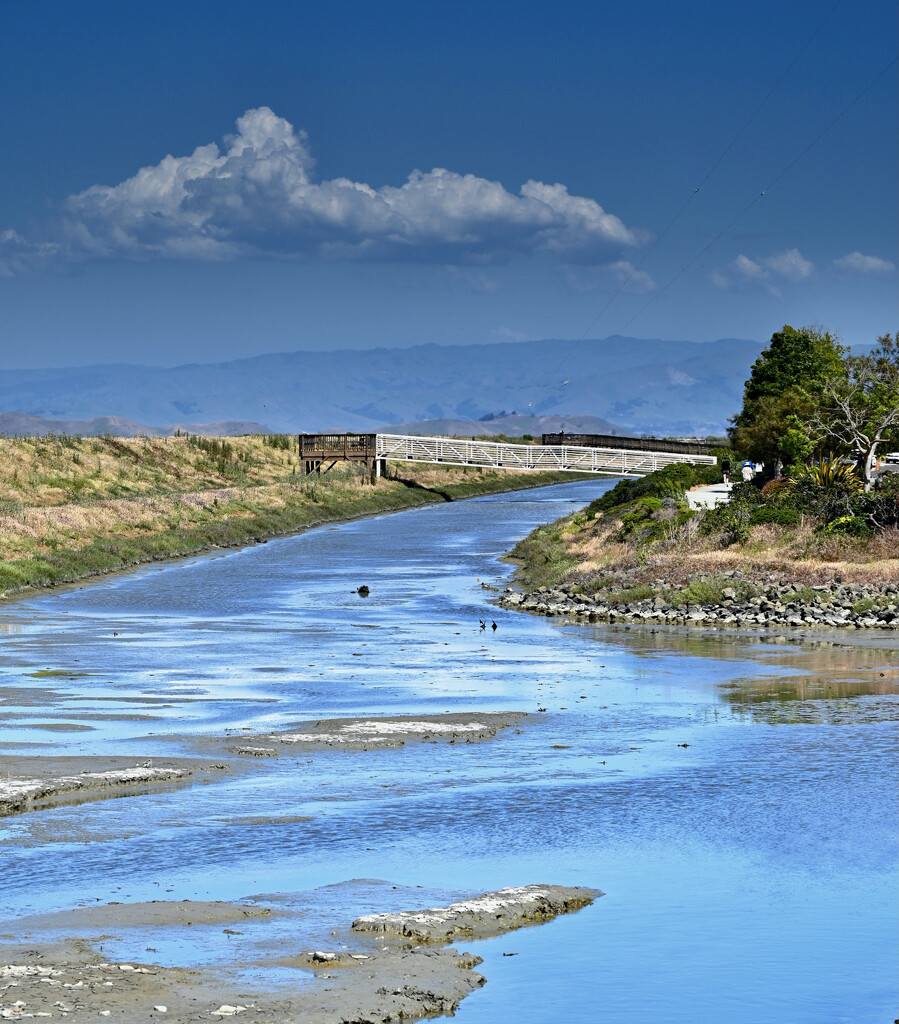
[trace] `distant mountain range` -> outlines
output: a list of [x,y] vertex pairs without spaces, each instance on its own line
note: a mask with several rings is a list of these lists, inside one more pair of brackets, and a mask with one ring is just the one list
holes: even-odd
[[[706,343],[615,336],[598,341],[552,340],[460,346],[423,345],[410,348],[271,354],[223,363],[162,368],[117,364],[55,369],[5,371],[0,379],[0,410],[58,421],[92,421],[100,417],[140,433],[168,433],[178,426],[199,433],[202,425],[292,432],[330,430],[372,431],[436,420],[491,423],[503,415],[558,416],[572,430],[577,417],[598,417],[617,432],[689,435],[720,434],[741,404],[743,386],[762,343],[728,338]],[[4,425],[0,432],[21,433]],[[495,432],[488,425],[477,433]]]
[[591,416],[529,416],[507,414],[483,420],[439,419],[392,425],[384,430],[385,433],[466,437],[487,435],[491,436],[504,435],[519,437],[527,433],[537,438],[544,433],[557,433],[562,431],[570,433],[623,434],[623,430],[615,424],[602,418]]
[[177,432],[208,436],[235,436],[243,434],[270,433],[267,427],[251,421],[225,421],[213,423],[182,423],[159,427],[150,426],[114,416],[102,416],[87,420],[72,420],[52,419],[20,413],[0,413],[0,436],[43,436],[54,434],[97,436],[108,434],[121,437],[152,437],[173,436]]

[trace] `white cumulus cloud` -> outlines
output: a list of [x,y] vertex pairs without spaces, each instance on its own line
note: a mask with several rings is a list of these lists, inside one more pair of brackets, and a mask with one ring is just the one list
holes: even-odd
[[814,273],[815,267],[813,263],[802,256],[798,249],[794,248],[763,258],[753,259],[743,254],[738,255],[727,269],[712,271],[711,278],[716,286],[722,289],[735,287],[763,286],[773,294],[780,295],[778,285],[786,281],[797,282],[807,279]]
[[892,262],[872,255],[866,255],[857,250],[833,261],[835,266],[842,270],[865,274],[882,274],[891,272],[896,269]]
[[54,258],[71,261],[95,259],[160,259],[225,260],[239,258],[268,258],[354,260],[423,260],[455,265],[502,263],[517,255],[549,253],[566,262],[598,264],[637,246],[641,237],[593,199],[569,194],[565,185],[528,181],[514,194],[498,182],[441,168],[412,172],[402,185],[377,187],[343,178],[316,182],[307,136],[265,106],[238,117],[236,134],[226,138],[223,149],[211,142],[182,157],[169,156],[115,186],[96,185],[68,198],[41,240],[0,235],[0,268],[11,274]]

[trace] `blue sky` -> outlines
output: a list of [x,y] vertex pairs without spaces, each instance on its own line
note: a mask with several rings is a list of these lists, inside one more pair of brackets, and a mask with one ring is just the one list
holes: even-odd
[[896,329],[897,13],[894,0],[737,3],[425,3],[158,2],[152,5],[37,2],[5,6],[0,18],[0,81],[5,159],[0,166],[0,367],[37,367],[106,362],[176,363],[216,361],[275,351],[630,335],[697,340],[731,337],[766,339],[784,323],[820,322],[854,344]]

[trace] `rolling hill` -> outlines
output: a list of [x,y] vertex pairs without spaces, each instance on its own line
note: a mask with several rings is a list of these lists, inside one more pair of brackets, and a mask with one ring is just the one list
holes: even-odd
[[434,420],[476,421],[505,414],[536,416],[595,416],[614,423],[620,432],[668,434],[719,434],[739,406],[749,367],[763,346],[758,342],[726,338],[708,343],[617,337],[577,343],[559,340],[453,346],[421,345],[413,348],[279,353],[214,364],[193,364],[164,368],[119,364],[4,372],[0,381],[0,410],[57,420],[87,420],[113,416],[139,424],[220,424],[227,420],[263,424],[275,431],[370,430]]

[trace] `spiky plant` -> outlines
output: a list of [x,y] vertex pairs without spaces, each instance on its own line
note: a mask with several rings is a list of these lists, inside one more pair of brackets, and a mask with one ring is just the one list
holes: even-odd
[[860,492],[863,488],[863,481],[856,471],[855,465],[842,457],[829,454],[813,462],[802,469],[796,476],[797,481],[802,480],[814,483],[826,489],[853,492]]

